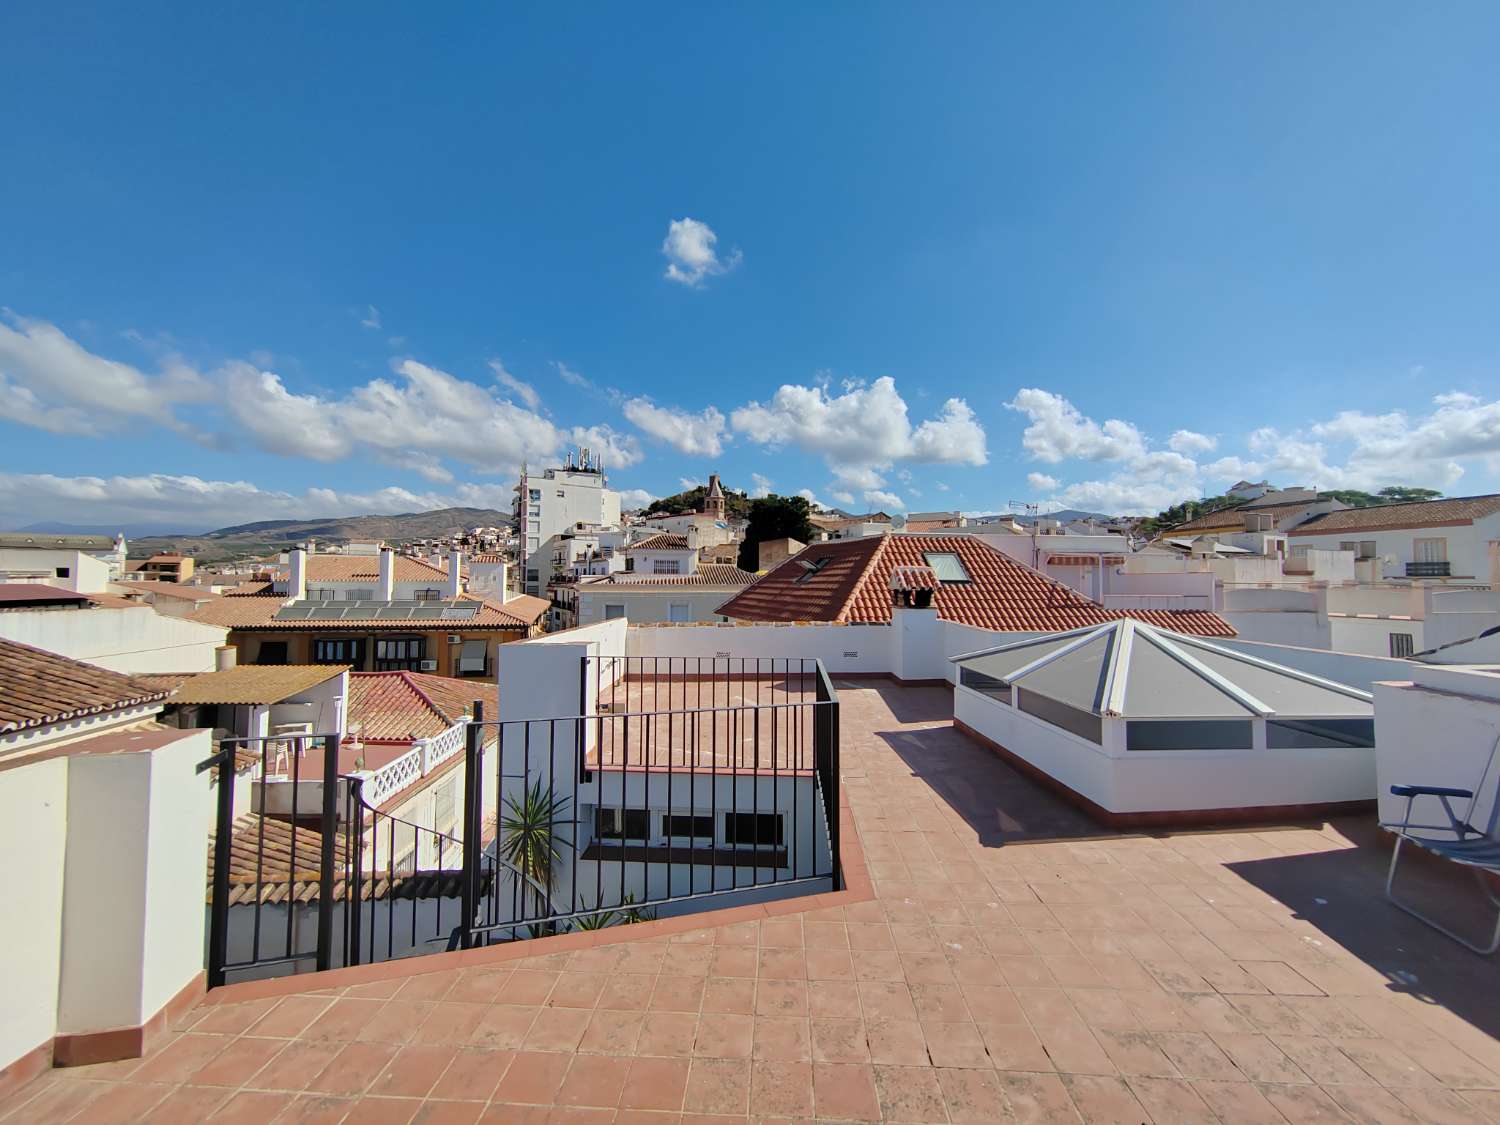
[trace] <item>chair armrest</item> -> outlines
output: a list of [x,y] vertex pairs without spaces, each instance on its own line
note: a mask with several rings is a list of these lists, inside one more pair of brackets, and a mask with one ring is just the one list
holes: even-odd
[[1394,795],[1400,797],[1414,797],[1418,795],[1430,795],[1442,797],[1463,798],[1473,798],[1473,792],[1467,789],[1446,787],[1411,785],[1392,785],[1390,791]]

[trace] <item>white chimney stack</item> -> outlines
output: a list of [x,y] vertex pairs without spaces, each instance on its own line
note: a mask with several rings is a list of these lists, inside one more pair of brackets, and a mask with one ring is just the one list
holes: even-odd
[[297,548],[290,553],[288,588],[288,600],[295,601],[306,600],[306,553],[302,548]]
[[449,552],[449,568],[445,595],[449,600],[458,598],[462,591],[462,574],[464,554],[462,550],[454,549]]
[[217,671],[226,671],[233,668],[237,665],[237,650],[236,646],[226,644],[215,649],[215,663]]
[[381,547],[379,555],[379,574],[375,600],[384,601],[394,601],[394,551],[388,547]]

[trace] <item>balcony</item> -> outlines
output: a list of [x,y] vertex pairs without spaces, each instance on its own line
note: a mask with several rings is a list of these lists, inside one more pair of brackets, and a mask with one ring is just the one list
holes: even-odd
[[1409,562],[1405,564],[1405,576],[1409,578],[1446,578],[1451,576],[1451,562],[1444,561]]

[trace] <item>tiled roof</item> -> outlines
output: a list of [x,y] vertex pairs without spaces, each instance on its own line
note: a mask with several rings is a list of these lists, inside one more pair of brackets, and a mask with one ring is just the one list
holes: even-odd
[[112,591],[127,596],[139,596],[149,594],[154,596],[197,601],[206,601],[215,599],[221,596],[206,587],[167,581],[132,581],[110,583]]
[[1299,500],[1249,508],[1242,506],[1218,510],[1174,526],[1168,530],[1168,534],[1213,530],[1244,530],[1246,514],[1270,514],[1280,523],[1286,516],[1295,514],[1295,510],[1305,509],[1318,501],[1312,500]]
[[[888,623],[891,619],[890,577],[895,566],[927,567],[926,553],[958,555],[971,582],[940,584],[933,597],[939,618],[990,630],[1037,632],[1060,631],[1127,617],[1181,632],[1212,636],[1233,636],[1235,631],[1219,615],[1205,611],[1110,611],[969,535],[914,535],[898,534],[813,544],[719,607],[718,612],[736,619],[758,621],[829,621],[847,623]],[[822,563],[811,572],[803,563]]]
[[[372,555],[349,555],[315,554],[306,558],[306,578],[309,583],[372,582],[379,580],[379,557]],[[447,579],[447,571],[422,560],[396,554],[393,561],[393,578],[399,582],[414,582],[443,580]]]
[[731,564],[705,563],[699,565],[696,573],[684,575],[664,575],[638,574],[631,572],[616,572],[600,583],[588,583],[588,585],[605,584],[623,587],[708,587],[732,589],[748,586],[756,580],[756,575]]
[[264,580],[257,581],[253,580],[242,582],[235,586],[224,590],[221,596],[230,597],[255,596],[272,593],[272,583]]
[[476,554],[470,557],[470,562],[474,563],[485,564],[501,563],[507,561],[505,554],[490,552],[492,553],[482,553]]
[[218,704],[251,705],[276,703],[331,679],[346,671],[348,667],[340,665],[250,665],[246,664],[220,671],[202,673],[183,683],[169,701],[175,704]]
[[669,550],[688,550],[687,535],[660,532],[639,541],[626,548],[627,551],[648,550],[664,551]]
[[1500,511],[1500,493],[1477,496],[1353,508],[1320,515],[1290,531],[1288,535],[1308,535],[1347,530],[1365,531],[1461,524],[1467,524]]
[[275,613],[286,603],[282,596],[254,596],[223,598],[199,607],[185,619],[235,629],[268,629],[298,631],[329,629],[345,632],[395,629],[409,631],[426,627],[460,631],[480,629],[520,629],[530,627],[545,614],[551,605],[546,599],[521,594],[503,604],[464,595],[458,602],[484,601],[481,609],[474,617],[461,620],[442,619],[440,610],[456,602],[440,600],[428,603],[432,608],[432,618],[405,618],[397,620],[362,619],[356,622],[341,620],[274,620]]
[[58,605],[73,604],[82,605],[90,600],[89,595],[42,583],[0,583],[0,605],[41,605],[45,604]]
[[[231,840],[229,870],[229,905],[315,902],[320,896],[321,833],[315,828],[296,827],[273,817],[250,814],[236,820]],[[426,898],[461,894],[461,870],[425,871],[391,876],[389,868],[373,863],[373,847],[367,843],[364,858],[365,874],[361,884],[361,900],[380,899],[393,895]],[[336,832],[334,845],[336,878],[334,898],[346,902],[351,894],[344,878],[351,868],[345,832]],[[209,848],[207,900],[212,902],[213,846]]]
[[470,711],[473,700],[494,697],[493,684],[483,680],[456,678],[402,671],[394,672],[353,673],[350,678],[348,716],[350,723],[359,723],[359,739],[367,741],[407,741],[413,738],[430,738],[442,733]]
[[166,690],[131,677],[9,640],[0,639],[0,734],[37,727],[73,718],[110,712],[166,698]]

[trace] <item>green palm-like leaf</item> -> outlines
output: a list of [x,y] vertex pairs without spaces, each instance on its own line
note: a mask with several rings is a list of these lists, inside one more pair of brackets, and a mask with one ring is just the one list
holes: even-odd
[[562,857],[561,844],[571,844],[571,837],[563,830],[571,825],[571,798],[555,794],[539,780],[519,796],[506,797],[500,822],[501,832],[500,853],[503,859],[541,886],[549,888],[553,862]]

